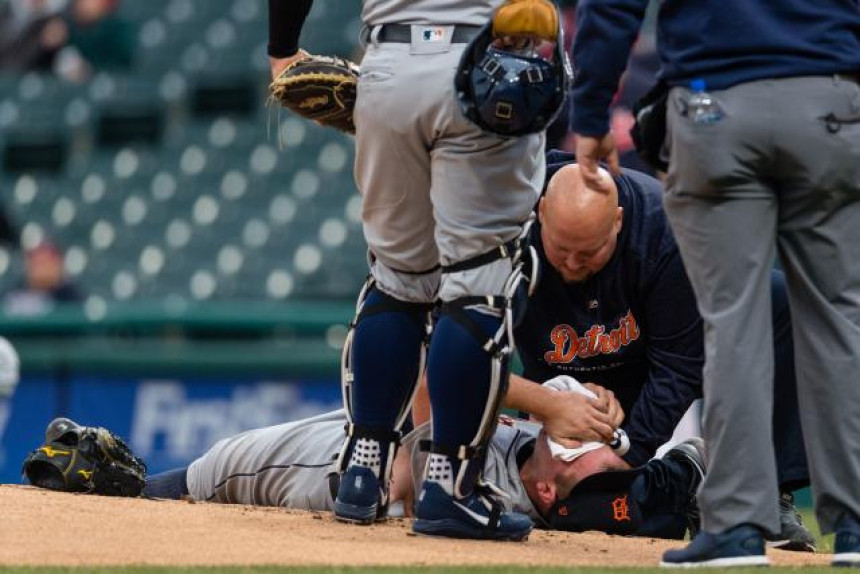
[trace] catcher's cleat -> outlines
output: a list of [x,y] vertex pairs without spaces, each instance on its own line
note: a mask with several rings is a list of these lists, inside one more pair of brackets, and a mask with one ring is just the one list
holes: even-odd
[[335,503],[334,515],[337,521],[365,525],[370,524],[377,520],[385,520],[385,507],[380,504],[381,494],[379,481],[372,469],[366,467],[352,466],[342,475]]
[[660,564],[661,567],[678,568],[769,566],[769,561],[765,554],[765,544],[760,530],[755,526],[744,524],[720,534],[713,534],[702,530],[686,548],[666,551]]
[[416,512],[416,518],[413,524],[414,533],[453,538],[521,541],[527,538],[533,527],[531,519],[523,514],[512,512],[505,512],[498,501],[493,498],[494,493],[484,486],[476,486],[471,495],[458,500],[446,493],[441,485],[435,482],[425,481],[422,490]]
[[779,501],[780,533],[776,536],[766,536],[767,546],[784,550],[802,552],[816,552],[815,538],[803,523],[801,518],[796,509],[793,495],[789,493],[781,493]]

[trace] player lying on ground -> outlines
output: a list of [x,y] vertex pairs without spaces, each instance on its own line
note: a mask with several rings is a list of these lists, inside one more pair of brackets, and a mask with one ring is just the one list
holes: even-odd
[[[577,531],[598,530],[613,533],[681,539],[689,523],[695,530],[698,522],[694,493],[704,474],[704,451],[699,438],[677,446],[661,460],[653,460],[635,470],[611,471],[627,467],[609,447],[601,447],[570,462],[554,459],[544,432],[536,424],[519,421],[512,426],[499,425],[491,441],[484,466],[484,476],[507,493],[506,509],[526,514],[540,527]],[[163,498],[179,498],[185,494],[202,501],[332,511],[339,478],[334,464],[345,437],[346,415],[340,410],[308,419],[250,431],[222,440],[188,467],[149,477],[144,495]],[[420,487],[427,456],[419,445],[430,438],[430,424],[424,422],[406,436],[394,464],[390,502],[402,504],[405,514],[412,515],[414,494]]]

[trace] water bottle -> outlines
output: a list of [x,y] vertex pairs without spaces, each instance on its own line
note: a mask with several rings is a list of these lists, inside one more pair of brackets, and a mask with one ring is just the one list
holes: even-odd
[[721,120],[724,114],[721,108],[711,95],[706,92],[706,83],[704,79],[697,79],[690,82],[690,88],[693,92],[688,99],[688,113],[694,124],[705,125],[712,124]]

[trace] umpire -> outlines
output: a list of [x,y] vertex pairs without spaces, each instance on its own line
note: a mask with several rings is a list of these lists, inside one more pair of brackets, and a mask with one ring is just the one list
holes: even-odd
[[[860,565],[860,387],[856,379],[860,366],[860,148],[860,11],[857,0],[664,0],[658,15],[658,50],[662,61],[661,76],[669,85],[667,119],[669,162],[665,207],[704,319],[706,362],[704,374],[704,430],[712,465],[699,493],[704,529],[686,549],[666,552],[664,566],[741,565],[766,565],[762,533],[777,531],[776,470],[772,454],[770,419],[774,362],[771,340],[770,268],[777,251],[786,271],[794,331],[799,398],[818,520],[823,533],[836,532],[834,565]],[[578,134],[577,153],[586,181],[599,186],[602,179],[595,162],[603,157],[617,170],[613,140],[607,124],[607,109],[645,11],[647,0],[586,0],[580,5],[574,53],[579,73],[574,90],[573,130]]]
[[[696,301],[662,205],[662,185],[652,177],[626,169],[603,191],[584,186],[572,155],[552,150],[547,156],[548,187],[541,201],[531,239],[540,259],[541,278],[515,335],[526,381],[541,382],[560,375],[570,375],[581,381],[595,383],[613,392],[627,416],[622,427],[630,439],[630,450],[622,457],[632,468],[645,464],[671,436],[674,428],[695,399],[701,398],[704,357],[702,323]],[[774,441],[780,490],[780,532],[770,540],[772,546],[790,550],[814,551],[814,538],[797,518],[792,491],[810,484],[799,419],[789,311],[783,274],[775,271],[772,278],[775,373]]]

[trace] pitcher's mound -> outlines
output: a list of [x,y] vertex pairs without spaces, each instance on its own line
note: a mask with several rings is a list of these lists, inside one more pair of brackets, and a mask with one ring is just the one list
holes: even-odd
[[[0,565],[225,565],[275,564],[290,565],[486,565],[497,564],[582,566],[655,566],[663,550],[680,545],[676,542],[607,536],[599,533],[575,534],[535,530],[526,543],[460,541],[413,536],[407,520],[398,519],[367,527],[345,525],[334,521],[330,514],[242,506],[114,498],[59,493],[28,487],[0,484],[0,506],[3,516],[0,522]],[[778,565],[828,564],[829,556],[775,552],[770,555]]]

